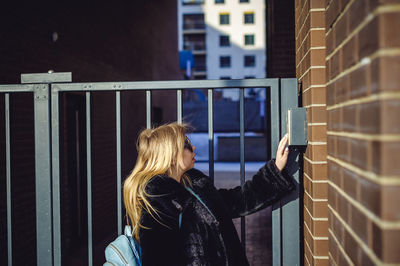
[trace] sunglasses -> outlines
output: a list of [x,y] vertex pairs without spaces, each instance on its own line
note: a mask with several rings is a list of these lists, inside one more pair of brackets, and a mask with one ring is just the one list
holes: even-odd
[[189,137],[185,137],[184,149],[187,149],[191,152],[193,152],[193,148],[191,143],[189,139],[187,138]]

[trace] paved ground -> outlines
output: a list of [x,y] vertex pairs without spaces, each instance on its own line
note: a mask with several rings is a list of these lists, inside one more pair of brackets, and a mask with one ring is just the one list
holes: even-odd
[[[251,266],[266,265],[272,265],[272,248],[271,214],[271,207],[253,214],[246,217],[246,252]],[[239,177],[239,163],[225,163],[221,164],[219,163],[215,165],[215,171],[214,175],[215,185],[218,188],[231,188],[240,184]],[[262,164],[258,163],[246,164],[246,180],[251,178]],[[208,164],[200,163],[195,165],[195,167],[207,173],[208,171]],[[240,235],[240,219],[235,219],[234,223]]]

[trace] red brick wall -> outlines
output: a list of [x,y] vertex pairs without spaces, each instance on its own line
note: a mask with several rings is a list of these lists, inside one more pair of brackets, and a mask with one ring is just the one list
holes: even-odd
[[400,151],[400,78],[400,35],[396,33],[400,26],[400,6],[398,1],[351,0],[347,1],[332,0],[326,2],[326,55],[328,135],[329,216],[329,257],[332,265],[365,265],[389,263],[400,264],[400,204],[400,161],[398,156]]
[[295,0],[296,71],[296,76],[301,83],[303,107],[307,108],[308,132],[308,146],[304,158],[304,265],[328,265],[328,192],[327,169],[327,143],[326,130],[327,126],[326,109],[326,95],[325,58],[326,54],[325,35],[325,5],[324,1],[314,0]]
[[294,35],[294,0],[271,0],[266,2],[267,12],[267,76],[269,78],[294,78],[296,73],[295,64],[295,55],[294,44],[295,40]]
[[309,142],[304,162],[304,207],[305,265],[321,264],[342,265],[380,265],[386,263],[400,264],[398,249],[400,243],[400,163],[398,156],[400,149],[400,97],[399,93],[400,53],[400,38],[395,29],[400,28],[400,6],[398,1],[348,0],[333,0],[327,1],[297,0],[295,5],[296,15],[296,52],[297,76],[302,83],[303,103],[308,110]]

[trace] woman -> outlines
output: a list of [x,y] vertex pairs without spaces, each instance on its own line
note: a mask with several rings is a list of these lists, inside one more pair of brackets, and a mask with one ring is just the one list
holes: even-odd
[[251,181],[247,181],[243,186],[230,189],[216,189],[209,178],[200,171],[193,169],[195,160],[194,148],[186,136],[187,126],[174,123],[151,129],[147,129],[141,132],[137,142],[138,156],[136,165],[124,183],[124,201],[127,213],[128,221],[135,229],[134,236],[140,243],[142,254],[142,265],[249,265],[233,224],[232,219],[250,214],[269,205],[294,188],[294,184],[291,178],[282,170],[286,164],[289,151],[286,147],[287,135],[280,142],[275,160],[271,160],[254,175]]

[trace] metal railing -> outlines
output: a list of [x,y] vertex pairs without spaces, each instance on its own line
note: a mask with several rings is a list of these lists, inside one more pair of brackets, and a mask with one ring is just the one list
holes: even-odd
[[[146,127],[151,128],[151,96],[153,90],[176,90],[177,104],[176,111],[178,123],[182,123],[182,90],[207,89],[208,93],[208,122],[209,172],[210,178],[214,179],[214,152],[213,89],[239,88],[240,94],[240,184],[245,183],[244,135],[245,131],[244,124],[245,115],[244,110],[244,89],[249,88],[265,88],[269,90],[270,100],[270,148],[273,152],[277,150],[279,140],[286,132],[286,109],[298,106],[297,95],[297,79],[256,79],[234,80],[200,80],[178,81],[126,82],[80,83],[50,83],[54,81],[61,81],[57,77],[56,73],[37,76],[26,77],[25,83],[34,82],[38,84],[18,85],[0,85],[0,93],[4,94],[5,100],[6,156],[8,257],[8,264],[12,265],[11,191],[10,150],[10,131],[9,94],[24,92],[33,92],[34,108],[36,200],[37,265],[61,265],[61,229],[60,176],[60,148],[59,97],[61,92],[85,92],[86,98],[86,131],[88,234],[88,251],[89,265],[93,265],[92,198],[91,132],[90,119],[91,93],[95,91],[114,91],[116,107],[116,158],[117,170],[115,174],[117,181],[117,218],[118,233],[122,233],[122,210],[121,193],[122,189],[121,170],[121,91],[145,91],[146,99]],[[301,260],[300,247],[300,230],[299,189],[296,190],[295,199],[284,205],[278,204],[274,207],[273,216],[273,265],[299,265]],[[299,182],[298,156],[290,168],[294,168],[293,175]],[[241,224],[241,239],[245,244],[245,221],[242,217]]]

